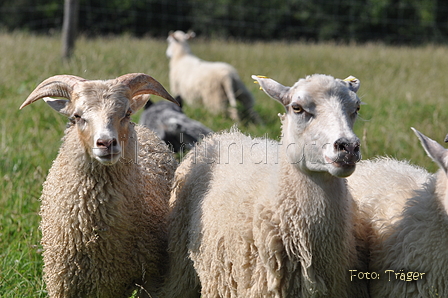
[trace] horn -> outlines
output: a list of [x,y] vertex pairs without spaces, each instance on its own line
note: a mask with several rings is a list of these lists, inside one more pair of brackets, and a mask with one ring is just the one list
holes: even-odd
[[34,90],[23,103],[20,107],[21,109],[30,104],[42,98],[47,97],[60,97],[65,98],[70,100],[71,94],[73,90],[73,86],[77,83],[86,80],[80,77],[75,76],[71,75],[56,75],[45,80],[34,89]]
[[131,92],[131,98],[132,98],[138,95],[145,94],[153,94],[159,96],[172,102],[178,105],[180,105],[165,89],[159,82],[150,76],[142,73],[132,73],[121,76],[116,79],[119,83],[126,85],[130,88]]

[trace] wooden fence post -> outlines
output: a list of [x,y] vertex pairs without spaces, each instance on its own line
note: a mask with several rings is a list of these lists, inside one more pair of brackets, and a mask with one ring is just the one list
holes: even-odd
[[74,51],[74,47],[77,33],[78,22],[79,0],[64,0],[64,15],[62,33],[62,59],[69,59]]

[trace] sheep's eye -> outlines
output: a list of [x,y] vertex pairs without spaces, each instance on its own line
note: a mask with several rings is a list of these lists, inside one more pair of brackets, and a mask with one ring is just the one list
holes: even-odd
[[302,113],[304,110],[302,106],[294,102],[294,103],[291,104],[291,107],[295,114],[296,113]]
[[83,124],[85,122],[84,118],[82,118],[79,114],[75,113],[70,119],[72,123],[76,123]]
[[132,111],[130,110],[128,110],[125,116],[125,118],[130,118],[131,114],[132,116]]
[[78,114],[74,114],[73,117],[77,123],[82,124],[85,122],[85,119],[81,117],[82,116]]

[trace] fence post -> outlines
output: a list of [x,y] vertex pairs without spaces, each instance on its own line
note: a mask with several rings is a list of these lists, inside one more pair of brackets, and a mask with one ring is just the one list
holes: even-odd
[[79,0],[64,0],[64,15],[62,33],[62,59],[69,59],[73,52],[76,38],[78,23]]

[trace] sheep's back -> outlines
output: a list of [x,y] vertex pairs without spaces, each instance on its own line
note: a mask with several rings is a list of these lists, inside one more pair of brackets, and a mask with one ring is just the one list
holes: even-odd
[[[372,269],[382,273],[382,279],[372,282],[372,297],[402,297],[407,295],[411,297],[445,297],[448,293],[448,284],[445,274],[448,263],[448,239],[447,235],[448,227],[448,218],[440,197],[436,195],[436,182],[433,177],[419,190],[415,192],[415,196],[407,201],[403,210],[401,219],[393,224],[389,229],[389,235],[379,250],[372,253]],[[438,172],[441,176],[444,184],[446,180],[445,172]],[[403,272],[407,281],[401,280]],[[407,276],[409,271],[412,276]]]
[[347,178],[349,188],[361,211],[365,213],[372,225],[375,232],[379,235],[383,234],[384,228],[397,220],[407,200],[413,196],[415,190],[420,188],[426,182],[430,175],[427,171],[422,168],[412,165],[405,161],[400,161],[389,158],[378,158],[378,159],[359,162],[355,171],[352,175]]
[[220,62],[215,62],[205,61],[191,55],[187,55],[170,64],[170,84],[171,90],[174,96],[180,95],[189,105],[205,105],[212,113],[216,114],[224,111],[228,104],[224,84],[232,85],[234,81],[239,81],[239,77],[235,68],[228,63]]

